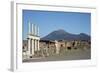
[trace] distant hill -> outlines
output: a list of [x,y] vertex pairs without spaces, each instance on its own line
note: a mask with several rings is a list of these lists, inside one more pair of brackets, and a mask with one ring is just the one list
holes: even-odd
[[43,40],[69,40],[67,41],[74,40],[90,40],[90,36],[84,33],[77,34],[73,34],[69,33],[64,30],[61,29],[59,30],[54,31],[42,38],[40,39]]

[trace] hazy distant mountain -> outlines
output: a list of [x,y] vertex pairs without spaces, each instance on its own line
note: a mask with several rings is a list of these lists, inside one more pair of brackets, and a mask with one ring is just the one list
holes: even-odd
[[84,33],[82,33],[75,35],[77,34],[72,34],[67,32],[64,30],[61,29],[59,30],[54,31],[42,38],[40,39],[43,40],[90,40],[90,36]]

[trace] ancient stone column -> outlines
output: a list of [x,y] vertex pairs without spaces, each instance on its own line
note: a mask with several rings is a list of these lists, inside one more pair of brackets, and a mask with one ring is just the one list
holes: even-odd
[[37,35],[37,29],[35,24],[34,27],[34,35]]
[[32,24],[32,33],[34,36],[34,24]]
[[34,39],[34,47],[35,51],[37,51],[36,44],[36,39]]
[[37,39],[35,40],[36,44],[35,42],[36,51],[38,51],[37,43]]
[[28,38],[28,53],[27,51],[28,58],[30,56],[30,52],[31,46],[31,40],[32,39]]
[[34,55],[34,39],[32,39],[32,55]]
[[59,46],[58,41],[55,41],[56,50],[56,54],[59,54],[60,49]]
[[39,27],[37,27],[37,32],[38,34],[37,35],[39,36]]
[[29,24],[28,29],[28,33],[31,34],[31,23],[29,21],[28,26]]
[[39,40],[37,40],[37,44],[38,48],[37,46],[38,50],[39,51],[40,51],[39,44]]

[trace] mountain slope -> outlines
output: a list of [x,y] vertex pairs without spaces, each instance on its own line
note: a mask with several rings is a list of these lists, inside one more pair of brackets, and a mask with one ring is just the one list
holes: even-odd
[[69,33],[64,30],[60,29],[61,30],[57,30],[52,32],[46,36],[40,39],[43,40],[90,40],[90,36],[86,35],[88,34],[83,33],[77,34],[79,35]]

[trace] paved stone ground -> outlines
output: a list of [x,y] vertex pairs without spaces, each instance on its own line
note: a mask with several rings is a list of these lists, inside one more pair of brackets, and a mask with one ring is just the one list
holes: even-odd
[[58,54],[60,55],[56,55],[45,57],[36,57],[28,59],[24,59],[23,62],[39,62],[52,61],[57,61],[70,60],[82,60],[91,59],[91,49],[85,49],[87,50],[81,49],[75,49],[77,50],[73,49],[75,50],[69,50],[65,52],[63,50],[63,53]]

